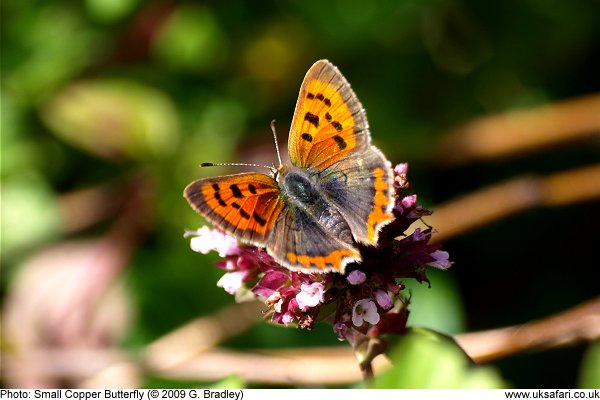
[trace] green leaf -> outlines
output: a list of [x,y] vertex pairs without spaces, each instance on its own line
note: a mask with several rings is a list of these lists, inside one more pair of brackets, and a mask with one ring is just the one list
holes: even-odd
[[1,239],[3,257],[7,257],[19,252],[29,249],[57,235],[59,231],[60,217],[58,206],[55,195],[45,179],[31,170],[2,181],[2,200],[1,204],[2,226],[2,234]]
[[217,389],[243,389],[247,387],[246,382],[238,376],[232,375],[226,378],[207,386],[207,388]]
[[581,388],[600,388],[600,340],[597,340],[590,345],[584,356],[580,373],[578,385]]
[[220,29],[219,24],[210,9],[193,5],[185,5],[176,10],[159,33],[153,50],[159,59],[171,68],[192,71],[209,70],[219,66],[225,58],[228,47],[223,34]]
[[411,330],[408,334],[401,336],[391,346],[387,354],[392,362],[393,367],[376,376],[372,382],[368,383],[368,388],[498,388],[507,387],[505,383],[493,368],[476,366],[457,344],[449,337],[431,330],[417,328]]
[[128,159],[145,160],[157,158],[170,154],[177,147],[179,127],[178,117],[172,101],[161,91],[132,81],[112,79],[105,79],[73,83],[55,95],[42,109],[43,120],[60,138],[74,146],[81,148],[98,157],[109,159]]
[[461,301],[459,287],[452,275],[446,271],[440,271],[430,267],[427,271],[427,275],[431,283],[431,288],[425,283],[420,283],[415,280],[404,280],[403,282],[410,291],[410,312],[408,323],[411,326],[421,326],[452,334],[465,331],[465,318]]
[[114,22],[119,20],[130,14],[134,9],[139,1],[140,0],[87,0],[85,4],[89,13],[96,19],[103,22]]

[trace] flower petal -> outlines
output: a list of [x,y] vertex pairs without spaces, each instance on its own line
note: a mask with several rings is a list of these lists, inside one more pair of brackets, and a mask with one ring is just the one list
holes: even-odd
[[430,266],[440,269],[446,269],[450,267],[451,266],[451,262],[449,260],[449,253],[445,251],[439,250],[437,250],[429,254],[435,259],[435,261],[428,264]]
[[366,274],[363,272],[359,270],[355,270],[351,272],[350,272],[347,277],[347,281],[352,285],[358,285],[364,283],[366,279]]
[[393,304],[392,299],[388,293],[388,292],[379,289],[374,292],[375,299],[380,306],[381,307],[385,310],[392,308]]
[[377,308],[375,304],[372,300],[368,299],[362,299],[357,301],[353,308],[352,321],[355,326],[360,327],[365,321],[373,325],[377,324],[380,319],[379,313],[377,312]]
[[295,297],[299,307],[302,311],[306,311],[308,309],[316,306],[323,301],[324,287],[322,283],[318,282],[314,282],[310,284],[302,284],[300,288],[301,290]]
[[217,283],[217,287],[221,287],[230,294],[234,294],[241,288],[244,278],[246,274],[244,271],[237,271],[235,272],[227,272],[221,277]]

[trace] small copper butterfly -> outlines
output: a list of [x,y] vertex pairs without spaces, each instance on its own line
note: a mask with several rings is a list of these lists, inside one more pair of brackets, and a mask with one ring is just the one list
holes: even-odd
[[370,144],[371,138],[365,111],[347,81],[337,68],[326,60],[318,60],[308,71],[301,86],[289,135],[288,148],[291,165],[281,165],[272,171],[272,176],[259,173],[243,173],[196,180],[185,188],[184,195],[192,207],[215,225],[241,242],[262,247],[280,264],[292,270],[313,273],[336,271],[342,274],[348,263],[362,260],[357,244],[376,245],[380,229],[392,220],[393,196],[393,172],[390,163],[376,147]]

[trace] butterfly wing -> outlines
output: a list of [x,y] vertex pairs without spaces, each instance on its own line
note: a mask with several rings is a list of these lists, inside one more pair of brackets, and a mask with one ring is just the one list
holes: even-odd
[[319,60],[309,69],[302,83],[291,126],[288,145],[289,155],[293,164],[302,168],[317,170],[323,170],[353,153],[360,152],[368,146],[370,138],[366,116],[361,104],[347,81],[335,66],[326,60]]
[[370,133],[365,112],[357,97],[346,80],[336,67],[326,60],[319,60],[310,68],[303,81],[290,130],[289,149],[290,158],[293,164],[305,169],[318,181],[320,187],[346,220],[356,241],[365,244],[375,244],[378,239],[378,233],[383,226],[392,220],[391,210],[393,206],[393,174],[390,163],[378,149],[370,144]]
[[255,173],[244,173],[196,180],[184,189],[184,196],[193,208],[205,217],[214,225],[243,242],[255,245],[264,246],[283,207],[284,203],[279,193],[279,189],[276,181],[267,175]]
[[322,273],[332,271],[343,273],[346,265],[351,262],[361,260],[359,251],[351,245],[342,241],[325,229],[310,215],[303,209],[290,204],[283,211],[280,219],[276,222],[273,233],[267,246],[267,252],[281,264],[289,269],[309,273]]
[[325,193],[330,202],[334,204],[348,224],[355,241],[372,246],[378,242],[378,234],[382,227],[393,220],[392,209],[394,205],[393,173],[390,163],[376,147],[370,146],[365,151],[339,161],[335,166],[327,169],[319,174],[322,189]]

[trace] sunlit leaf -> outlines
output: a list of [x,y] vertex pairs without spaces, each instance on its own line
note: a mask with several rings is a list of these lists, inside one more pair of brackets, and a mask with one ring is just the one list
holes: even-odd
[[26,250],[58,234],[59,228],[59,211],[55,196],[45,179],[32,171],[25,171],[21,176],[14,176],[9,179],[3,179],[2,183],[1,220],[2,230],[1,243],[3,256],[11,255],[18,251]]
[[172,102],[165,94],[155,89],[132,81],[118,80],[97,80],[74,83],[58,93],[42,108],[42,116],[47,125],[61,138],[72,145],[91,153],[98,157],[110,159],[150,159],[167,155],[175,148],[178,142],[178,119]]
[[85,2],[89,13],[95,18],[101,21],[108,22],[112,22],[122,18],[132,11],[139,1],[140,0],[88,0]]
[[506,386],[498,374],[490,367],[475,366],[462,350],[451,338],[430,330],[420,329],[413,329],[410,333],[401,337],[395,342],[387,353],[393,365],[390,369],[377,376],[368,386],[372,388],[500,388]]
[[403,282],[409,290],[411,294],[410,312],[408,323],[411,326],[419,326],[426,327],[440,331],[450,333],[457,333],[465,330],[463,312],[457,284],[453,280],[452,275],[438,270],[432,269],[427,273],[431,283],[431,287],[426,283],[421,283],[411,280],[406,280]]
[[600,340],[597,340],[589,346],[585,354],[581,367],[579,377],[579,382],[578,386],[582,388],[600,388]]
[[220,65],[227,53],[227,43],[213,14],[208,8],[190,4],[179,7],[170,17],[166,24],[160,31],[156,41],[154,50],[159,59],[169,67],[191,71],[198,71],[213,68]]

